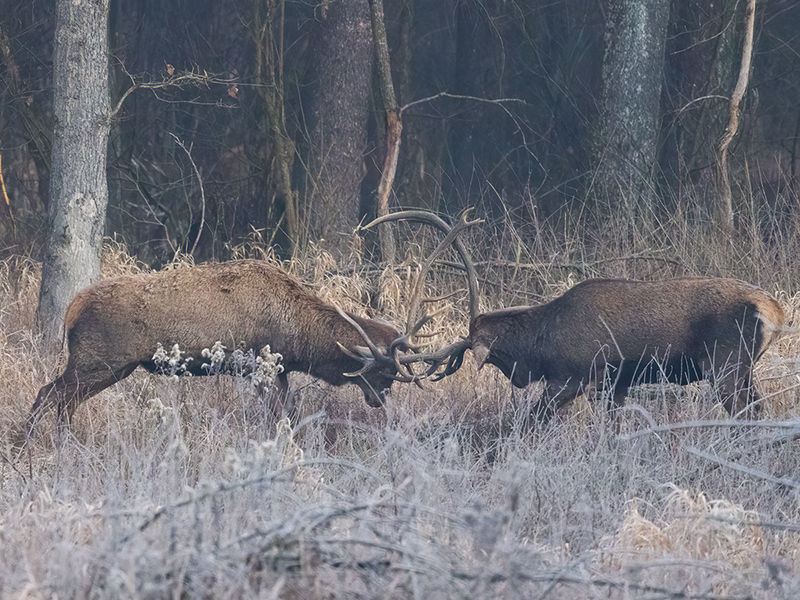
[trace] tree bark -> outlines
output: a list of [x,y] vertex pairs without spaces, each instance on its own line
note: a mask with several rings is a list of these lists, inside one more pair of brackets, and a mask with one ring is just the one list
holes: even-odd
[[46,351],[58,351],[61,345],[66,307],[77,292],[99,278],[100,256],[108,196],[106,174],[106,162],[110,112],[108,82],[108,40],[107,33],[109,0],[57,0],[54,59],[53,99],[54,131],[51,161],[50,200],[48,212],[48,234],[37,315],[37,321]]
[[[386,119],[386,143],[384,164],[377,196],[377,216],[383,216],[389,213],[389,199],[397,169],[402,130],[402,114],[398,106],[393,84],[382,0],[369,0],[371,12],[373,35],[377,58],[379,75]],[[395,259],[395,241],[391,222],[379,226],[379,236],[382,259],[386,264],[393,264]]]
[[728,170],[728,147],[738,131],[740,114],[739,107],[748,86],[752,57],[756,0],[748,0],[745,15],[745,31],[740,68],[736,85],[732,93],[729,104],[729,120],[720,143],[718,161],[719,174],[718,197],[714,213],[714,218],[716,229],[726,235],[734,234],[734,216],[732,194]]
[[596,193],[613,203],[613,199],[627,196],[635,202],[649,195],[656,156],[660,99],[663,75],[664,49],[670,5],[669,0],[610,0],[605,35],[605,54],[603,62],[600,110],[595,131],[595,151],[599,159],[595,181]]
[[286,125],[285,100],[284,53],[285,0],[266,0],[263,4],[265,13],[256,38],[256,80],[258,84],[267,83],[259,88],[259,93],[264,100],[268,131],[274,148],[274,160],[269,167],[276,181],[276,190],[283,200],[286,226],[291,252],[295,253],[298,236],[297,193],[293,185],[292,176],[295,159],[295,143],[289,134]]
[[309,180],[304,200],[305,218],[311,240],[325,239],[324,246],[340,256],[347,254],[349,241],[360,217],[360,186],[364,172],[363,157],[366,141],[369,96],[372,70],[372,36],[368,0],[339,0],[328,5],[327,14],[315,53],[317,91],[312,102],[309,156],[308,160]]

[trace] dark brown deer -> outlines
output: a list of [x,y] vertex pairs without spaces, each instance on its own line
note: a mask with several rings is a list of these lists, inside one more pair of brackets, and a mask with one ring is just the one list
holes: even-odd
[[[424,319],[403,336],[395,327],[383,321],[349,315],[317,297],[292,276],[276,266],[263,261],[241,260],[107,279],[79,292],[67,309],[65,326],[69,355],[64,373],[40,390],[31,412],[31,427],[44,406],[56,404],[60,422],[68,421],[79,403],[131,374],[139,365],[152,372],[160,371],[153,357],[159,343],[168,348],[177,343],[184,353],[186,372],[196,375],[210,374],[202,351],[220,340],[227,348],[253,349],[256,354],[266,345],[283,356],[284,372],[277,377],[280,391],[287,392],[287,374],[294,371],[310,374],[336,386],[354,382],[362,389],[367,405],[380,407],[393,381],[411,382],[417,378],[396,372],[399,365],[415,361],[407,352],[409,335],[424,324]],[[363,347],[362,339],[370,339],[368,348]]]
[[[555,409],[595,386],[607,392],[612,406],[621,404],[630,386],[640,383],[667,381],[684,385],[702,379],[714,379],[728,413],[735,414],[750,406],[755,413],[761,402],[752,380],[753,365],[780,333],[786,329],[784,312],[779,303],[763,290],[741,281],[726,278],[694,277],[652,282],[615,279],[595,279],[582,282],[552,301],[538,306],[522,306],[477,314],[478,298],[471,298],[469,336],[425,357],[430,367],[427,374],[440,379],[455,372],[462,364],[465,351],[471,349],[480,369],[486,364],[496,365],[517,388],[544,380],[546,389],[535,410],[536,416],[545,420]],[[404,219],[425,222],[448,233],[452,231],[442,220],[424,211],[402,211],[374,220],[367,228],[387,221]],[[476,287],[474,267],[465,253],[459,250],[470,281],[471,296]],[[428,258],[428,265],[442,249],[442,245]]]

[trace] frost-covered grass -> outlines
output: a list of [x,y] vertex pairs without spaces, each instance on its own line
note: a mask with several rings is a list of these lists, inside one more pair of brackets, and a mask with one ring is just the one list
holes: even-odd
[[[461,598],[796,598],[800,593],[800,471],[798,382],[800,339],[788,338],[777,343],[758,364],[757,377],[767,397],[761,422],[731,422],[717,403],[709,385],[636,387],[617,416],[581,399],[541,430],[524,427],[525,403],[537,399],[537,386],[515,394],[496,370],[476,371],[470,358],[459,373],[424,390],[396,384],[386,411],[367,409],[357,389],[331,389],[301,376],[291,380],[301,399],[301,423],[293,429],[264,408],[247,380],[221,377],[170,378],[138,373],[78,407],[72,429],[59,435],[47,414],[30,444],[21,451],[13,444],[37,391],[58,369],[42,359],[31,331],[38,279],[37,264],[15,259],[0,270],[0,597],[23,598]],[[409,272],[331,274],[329,257],[290,264],[328,298],[352,309],[370,301],[371,281],[381,280],[380,312],[401,323]],[[518,268],[483,269],[487,308],[521,302],[525,293],[554,297],[582,274],[535,266],[539,250],[526,246],[529,256],[517,253]],[[753,280],[777,294],[792,315],[799,305],[793,272],[777,272],[779,261],[791,261],[782,253],[719,259],[717,271]],[[623,259],[646,252],[633,243],[608,250],[621,260],[601,271],[586,240],[554,240],[547,253],[563,263],[581,262],[585,275],[669,276],[646,271],[656,262]],[[465,330],[463,302],[454,301],[436,320],[434,343],[446,343]],[[109,274],[143,267],[118,252],[106,264]],[[459,287],[461,277],[445,269],[435,274],[437,292]],[[513,248],[514,230],[502,229],[497,246]],[[650,248],[647,255],[676,258],[662,248]],[[684,262],[688,273],[704,273],[688,257]],[[479,260],[510,260],[486,251]]]

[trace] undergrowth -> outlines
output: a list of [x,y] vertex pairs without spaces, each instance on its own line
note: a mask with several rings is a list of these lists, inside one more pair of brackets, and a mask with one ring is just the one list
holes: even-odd
[[[457,598],[796,598],[800,592],[799,456],[797,446],[800,337],[785,337],[759,361],[756,376],[766,397],[762,421],[729,421],[708,384],[644,386],[632,389],[626,405],[612,416],[600,404],[578,399],[543,429],[525,426],[525,405],[539,396],[537,385],[516,393],[496,370],[477,370],[469,357],[459,373],[423,390],[395,383],[386,410],[368,409],[356,387],[333,389],[301,375],[291,381],[302,402],[296,427],[270,413],[249,385],[227,377],[167,378],[139,372],[78,407],[72,429],[58,433],[49,414],[23,449],[13,442],[39,388],[57,373],[58,365],[44,361],[32,330],[40,270],[36,262],[15,256],[0,263],[0,597]],[[691,212],[678,208],[627,220],[539,222],[533,216],[505,215],[464,236],[480,267],[484,309],[545,301],[589,276],[655,278],[706,274],[735,276],[758,284],[777,296],[792,317],[800,305],[799,227],[790,214],[780,223],[765,222],[770,212],[755,209],[740,224],[743,236],[733,245],[715,239]],[[357,260],[343,266],[318,249],[281,266],[305,280],[320,296],[347,309],[402,323],[417,263],[437,242],[432,234],[404,224],[401,262],[389,268]],[[446,300],[428,329],[433,345],[443,345],[466,333],[466,304],[463,291]],[[465,286],[455,255],[438,262],[428,284],[430,295],[452,294]],[[117,243],[108,245],[103,262],[104,277],[148,270]],[[251,241],[232,254],[280,262],[271,250]],[[185,268],[192,260],[183,256],[168,268]]]

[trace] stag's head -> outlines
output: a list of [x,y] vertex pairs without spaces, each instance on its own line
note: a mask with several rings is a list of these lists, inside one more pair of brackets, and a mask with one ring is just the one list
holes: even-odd
[[518,357],[523,354],[517,348],[527,340],[519,340],[519,332],[524,330],[517,317],[524,315],[530,311],[530,307],[521,306],[503,309],[481,314],[474,318],[470,323],[469,344],[471,348],[479,370],[486,364],[496,365],[517,387],[523,387],[528,384],[526,366],[518,364]]
[[367,404],[372,407],[382,407],[394,381],[419,383],[419,377],[412,372],[407,365],[422,360],[413,358],[415,354],[409,340],[429,319],[425,318],[412,326],[406,334],[402,334],[393,325],[378,319],[363,319],[346,313],[337,307],[337,312],[360,336],[365,345],[347,346],[338,342],[339,350],[352,360],[354,370],[342,374],[361,388]]

